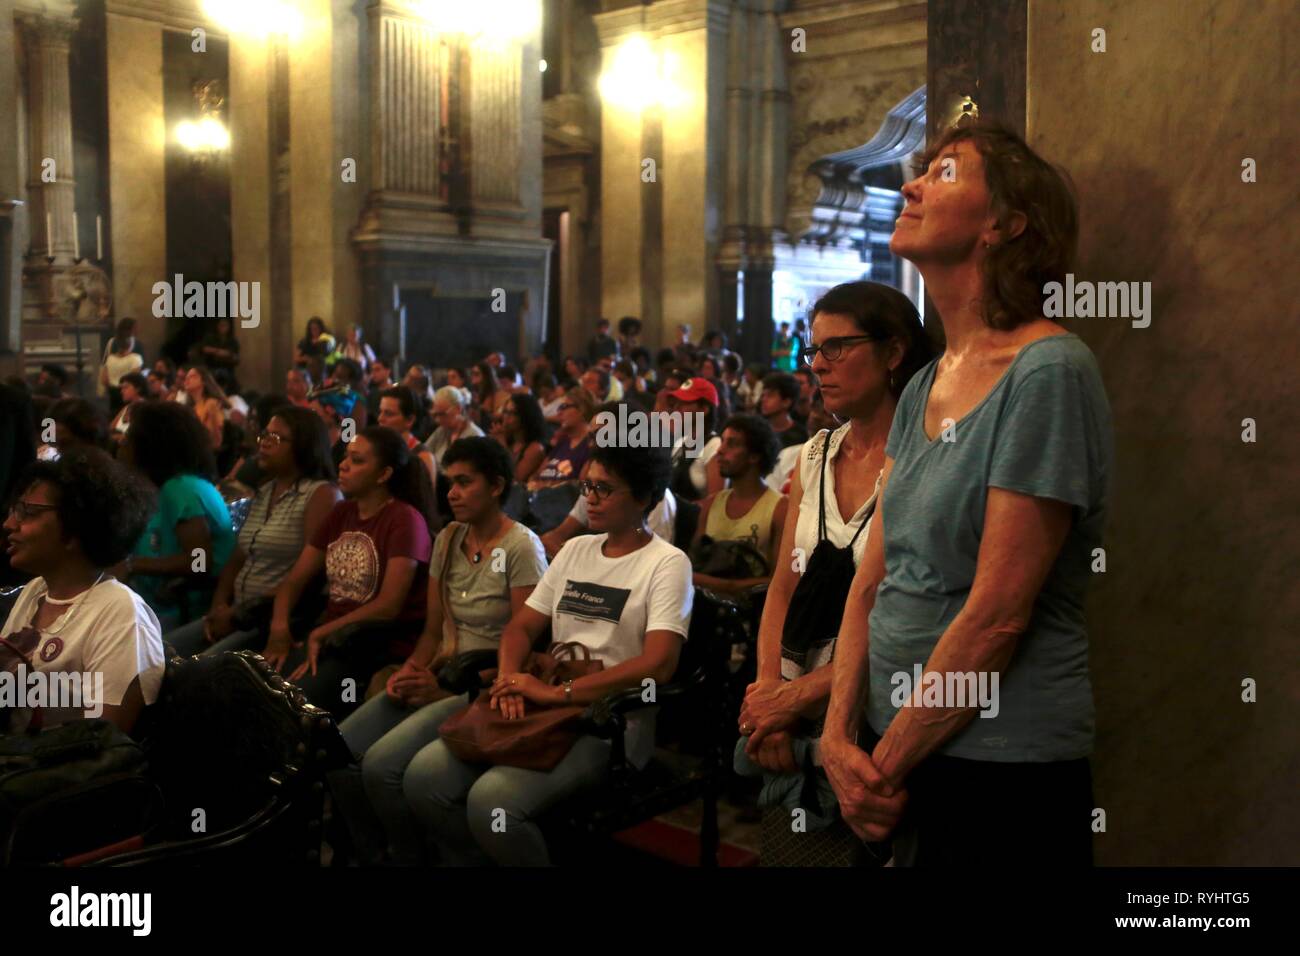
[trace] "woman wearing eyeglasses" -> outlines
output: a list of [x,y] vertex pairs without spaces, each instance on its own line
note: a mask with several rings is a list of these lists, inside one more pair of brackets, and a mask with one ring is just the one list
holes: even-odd
[[[510,719],[537,708],[569,704],[588,705],[619,689],[641,686],[647,677],[661,684],[671,679],[688,632],[694,595],[689,558],[648,529],[647,517],[667,489],[670,467],[666,449],[611,447],[595,448],[588,480],[583,482],[593,534],[568,542],[501,635],[498,676],[491,689],[491,703]],[[419,751],[405,772],[404,789],[411,808],[449,864],[496,861],[500,865],[543,866],[550,862],[545,840],[534,819],[541,811],[605,777],[610,757],[610,742],[584,735],[550,772],[499,766],[487,768],[463,763],[440,740]],[[522,672],[529,650],[549,625],[553,641],[583,643],[605,668],[556,688]],[[643,711],[627,717],[627,758],[634,767],[643,767],[654,746],[654,715]],[[504,810],[504,830],[497,824]]]
[[561,425],[554,436],[549,454],[527,486],[530,491],[576,481],[585,476],[585,470],[594,445],[590,433],[590,422],[595,413],[596,405],[586,389],[575,387],[566,392],[565,402],[560,405]]
[[254,647],[268,627],[274,592],[341,496],[336,486],[327,430],[320,417],[306,409],[286,405],[276,410],[260,435],[256,461],[263,478],[238,537],[238,543],[221,574],[207,617],[169,632],[165,637],[181,655],[230,651]]
[[854,282],[835,287],[813,305],[812,344],[802,354],[820,380],[825,408],[844,424],[817,433],[804,444],[791,481],[781,552],[765,604],[759,635],[757,679],[747,690],[739,719],[745,758],[769,774],[809,773],[822,802],[819,808],[805,807],[813,824],[807,839],[791,842],[779,838],[790,831],[788,807],[765,807],[763,860],[766,865],[848,865],[858,848],[850,829],[838,822],[834,796],[821,768],[819,737],[829,697],[836,638],[850,583],[869,536],[884,459],[884,450],[898,396],[912,375],[933,353],[911,301],[895,289],[874,282]]
[[36,714],[0,707],[0,733],[30,729],[30,720],[39,718],[45,727],[84,716],[103,716],[129,733],[142,709],[156,699],[165,663],[157,617],[142,599],[112,577],[109,569],[125,557],[144,527],[154,504],[152,490],[128,469],[97,449],[82,448],[67,452],[56,462],[37,462],[27,473],[19,495],[3,523],[11,565],[35,578],[27,583],[0,633],[21,656],[28,670],[69,675],[89,673],[102,680],[102,699],[87,703],[84,712],[49,705]]

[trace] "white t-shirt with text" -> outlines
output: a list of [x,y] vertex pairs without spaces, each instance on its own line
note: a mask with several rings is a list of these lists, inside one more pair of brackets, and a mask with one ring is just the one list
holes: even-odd
[[[589,649],[592,657],[610,668],[643,653],[646,632],[664,630],[675,632],[687,639],[694,596],[691,562],[685,553],[657,536],[635,552],[616,558],[607,557],[602,550],[607,534],[576,537],[564,545],[526,602],[529,607],[550,617],[553,642],[578,642]],[[636,766],[643,766],[653,749],[653,712],[639,711],[629,716],[626,741],[628,759]]]

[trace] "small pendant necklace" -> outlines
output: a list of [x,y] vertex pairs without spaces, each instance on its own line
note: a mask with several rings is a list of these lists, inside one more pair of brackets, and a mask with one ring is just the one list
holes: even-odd
[[[102,570],[93,584],[79,594],[69,599],[54,599],[48,596],[48,592],[41,596],[41,601],[45,604],[53,606],[70,606],[68,610],[53,622],[50,627],[39,629],[47,636],[53,636],[62,632],[78,607],[104,578],[107,572]],[[58,623],[57,629],[52,628],[54,623]],[[40,609],[38,605],[37,615]]]

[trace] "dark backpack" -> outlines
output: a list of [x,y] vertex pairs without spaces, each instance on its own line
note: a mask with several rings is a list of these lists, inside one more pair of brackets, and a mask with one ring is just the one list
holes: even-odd
[[161,816],[160,796],[146,776],[146,754],[134,740],[105,718],[74,720],[34,735],[11,735],[0,737],[0,854],[3,864],[54,862],[145,833]]

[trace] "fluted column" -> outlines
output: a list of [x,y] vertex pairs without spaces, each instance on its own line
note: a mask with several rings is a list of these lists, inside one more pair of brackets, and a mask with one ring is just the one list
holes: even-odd
[[[73,260],[73,220],[75,189],[72,142],[69,65],[70,42],[78,21],[73,19],[38,14],[21,16],[27,56],[30,136],[28,194],[32,204],[31,217],[29,267],[45,267],[47,254],[53,254],[55,267],[69,267]],[[53,181],[46,182],[43,175],[48,159],[53,161]],[[55,304],[52,295],[45,298],[44,307],[47,315],[54,315]]]
[[376,190],[401,192],[437,198],[442,182],[440,167],[440,127],[445,121],[442,108],[441,59],[445,54],[437,32],[429,23],[402,15],[389,4],[371,5],[372,78],[371,131],[373,186]]
[[520,124],[520,58],[518,49],[512,44],[502,47],[494,43],[475,43],[470,52],[469,141],[469,164],[472,201],[476,205],[517,203],[519,196]]

